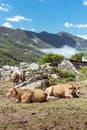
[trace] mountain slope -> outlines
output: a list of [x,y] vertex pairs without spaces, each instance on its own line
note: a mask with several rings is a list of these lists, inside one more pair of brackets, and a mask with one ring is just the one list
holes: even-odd
[[79,51],[87,51],[86,49],[87,47],[87,40],[85,40],[76,36],[74,36],[71,34],[64,32],[60,32],[56,34],[52,34],[44,31],[45,32],[38,33],[24,30],[18,29],[11,29],[3,27],[0,27],[0,64],[1,66],[4,65],[8,64],[13,65],[17,64],[21,61],[30,62],[35,62],[39,60],[39,58],[44,54],[38,49],[47,48],[61,48],[66,45],[67,45],[76,49]]
[[18,29],[16,29],[16,30],[3,27],[1,27],[0,30],[0,64],[1,66],[4,65],[8,64],[13,65],[18,64],[18,63],[23,61],[28,62],[35,62],[39,60],[39,58],[44,54],[37,49],[41,47],[43,48],[44,47],[51,47],[51,46],[45,43],[39,39],[37,37],[33,36],[32,32],[30,32],[31,36],[30,37],[26,35],[25,31]]
[[80,49],[85,50],[87,46],[87,40],[85,40],[81,38],[65,32],[60,32],[56,34],[51,34],[46,32],[42,32],[38,34],[38,37],[45,42],[57,48],[60,48],[66,45],[70,46],[71,47],[76,48],[76,49],[81,51],[82,50]]
[[18,64],[18,63],[23,61],[27,62],[36,61],[42,56],[42,53],[39,51],[31,47],[27,47],[26,45],[22,45],[18,42],[16,42],[12,40],[8,40],[8,41],[4,39],[1,39],[0,37],[0,41],[3,41],[1,42],[0,43],[0,64],[3,65],[9,64],[12,65]]

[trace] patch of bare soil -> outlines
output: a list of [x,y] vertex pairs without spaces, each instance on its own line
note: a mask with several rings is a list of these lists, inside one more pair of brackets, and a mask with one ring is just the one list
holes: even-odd
[[87,130],[87,82],[83,82],[80,89],[81,93],[80,98],[66,99],[61,99],[51,100],[47,102],[41,103],[31,103],[29,104],[15,103],[15,99],[8,98],[7,99],[6,94],[8,90],[12,85],[12,84],[13,83],[9,82],[0,81],[0,130]]

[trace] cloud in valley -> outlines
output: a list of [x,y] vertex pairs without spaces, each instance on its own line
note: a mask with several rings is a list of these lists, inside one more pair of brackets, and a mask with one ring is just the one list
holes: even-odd
[[64,47],[60,48],[56,48],[44,49],[40,49],[41,51],[45,53],[49,53],[60,54],[66,57],[66,58],[70,58],[73,54],[78,53],[78,51],[76,49],[66,45]]

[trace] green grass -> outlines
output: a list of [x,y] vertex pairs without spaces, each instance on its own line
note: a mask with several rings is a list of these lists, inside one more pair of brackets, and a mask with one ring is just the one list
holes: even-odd
[[[29,104],[13,103],[10,102],[6,103],[1,103],[0,101],[0,113],[2,110],[6,112],[5,113],[3,116],[6,118],[7,115],[7,123],[6,120],[0,123],[0,127],[3,123],[3,128],[6,127],[6,130],[9,130],[10,127],[14,130],[14,128],[16,129],[20,127],[24,129],[25,127],[25,130],[29,128],[32,130],[43,130],[47,129],[47,130],[55,128],[55,130],[56,130],[56,127],[59,128],[66,130],[75,130],[77,129],[82,130],[86,127],[87,115],[87,99],[85,98],[80,98],[76,99],[60,99],[43,103],[33,103]],[[12,119],[14,120],[11,120]]]

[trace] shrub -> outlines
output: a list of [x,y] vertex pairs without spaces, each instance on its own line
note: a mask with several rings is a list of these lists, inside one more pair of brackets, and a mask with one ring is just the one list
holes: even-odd
[[76,79],[72,77],[68,77],[67,79],[66,77],[66,82],[70,81],[74,81]]
[[50,63],[51,62],[62,61],[64,58],[64,56],[58,54],[48,53],[50,54],[45,54],[45,55],[41,57],[40,62],[40,64]]
[[81,73],[83,74],[87,73],[87,66],[82,66],[80,70]]
[[82,57],[86,55],[85,53],[81,52],[79,53],[75,53],[77,54],[72,55],[70,59],[75,60],[82,60]]
[[53,70],[54,72],[55,73],[59,76],[65,78],[66,78],[70,77],[75,78],[75,73],[74,75],[71,71],[63,70],[64,69],[61,70],[57,68]]
[[55,84],[59,82],[73,81],[74,81],[76,76],[75,77],[75,73],[74,75],[71,71],[63,70],[61,70],[57,68],[53,68],[55,69],[51,72],[54,73],[57,75],[58,75],[59,78],[57,79],[52,78],[51,76],[50,81],[52,84]]
[[87,79],[87,66],[84,66],[80,68],[80,71],[81,73],[79,77],[81,79]]
[[61,79],[57,78],[59,79],[56,79],[52,77],[50,77],[49,80],[52,86],[53,85],[54,85],[58,83],[59,82],[61,82]]

